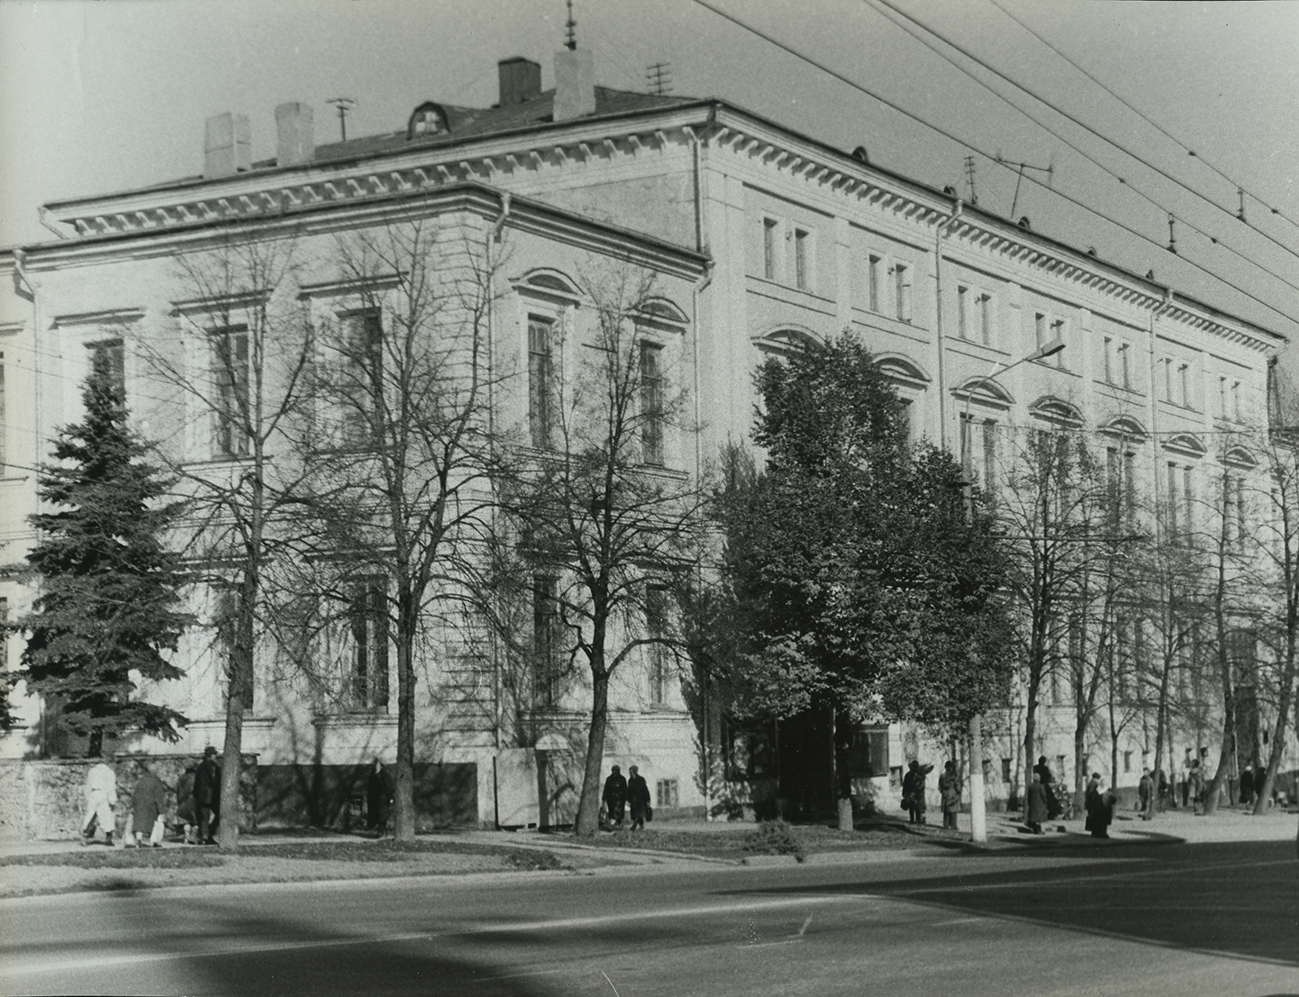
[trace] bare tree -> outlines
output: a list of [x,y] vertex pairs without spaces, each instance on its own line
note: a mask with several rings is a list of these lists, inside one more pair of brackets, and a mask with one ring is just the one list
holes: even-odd
[[264,577],[284,539],[278,530],[297,501],[298,470],[285,454],[286,430],[302,406],[313,349],[312,331],[297,302],[298,264],[295,238],[272,239],[259,232],[237,231],[225,237],[216,248],[177,257],[177,283],[189,297],[179,305],[180,320],[175,338],[143,346],[153,378],[174,390],[167,414],[190,414],[175,421],[178,431],[168,448],[172,469],[192,498],[188,553],[212,587],[222,593],[214,622],[218,637],[214,643],[225,658],[225,723],[219,840],[223,849],[237,849],[241,811],[240,787],[243,718],[253,704],[256,647],[274,612]]
[[[698,484],[669,466],[672,437],[691,428],[680,425],[686,394],[672,386],[680,383],[679,332],[663,329],[655,304],[655,279],[650,272],[629,266],[608,267],[581,279],[591,318],[584,329],[549,329],[556,339],[536,344],[530,373],[532,458],[512,484],[509,504],[525,558],[534,572],[534,601],[543,645],[536,649],[542,705],[557,704],[567,671],[580,661],[590,679],[590,724],[575,830],[579,836],[597,832],[610,677],[643,648],[679,648],[668,609],[674,587],[693,574],[698,557],[696,535],[701,496]],[[574,377],[566,381],[553,376],[552,358],[568,356]]]
[[1254,491],[1256,514],[1250,517],[1248,509],[1241,510],[1258,528],[1244,530],[1253,560],[1265,566],[1260,592],[1266,593],[1275,609],[1268,622],[1275,650],[1276,672],[1272,685],[1277,691],[1275,715],[1265,773],[1261,783],[1256,779],[1257,798],[1254,811],[1257,815],[1266,809],[1283,754],[1291,707],[1296,704],[1295,686],[1299,670],[1299,538],[1299,438],[1290,426],[1296,422],[1293,403],[1283,404],[1282,415],[1289,414],[1270,435],[1265,444],[1265,477]]
[[339,238],[336,265],[349,306],[318,326],[319,352],[311,377],[311,410],[298,441],[308,468],[302,497],[312,534],[299,537],[299,560],[319,609],[314,618],[317,635],[350,627],[332,691],[352,709],[387,709],[388,646],[395,650],[397,714],[394,831],[400,841],[415,835],[414,776],[417,665],[429,641],[473,595],[496,500],[492,484],[500,453],[491,424],[493,372],[489,356],[488,327],[498,256],[490,234],[483,243],[437,220],[414,218]]

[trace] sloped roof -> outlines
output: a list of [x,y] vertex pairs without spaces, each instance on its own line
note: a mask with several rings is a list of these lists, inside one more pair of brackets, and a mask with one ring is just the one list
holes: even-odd
[[[469,138],[483,137],[500,132],[510,132],[553,122],[554,89],[522,103],[479,109],[437,104],[447,115],[449,131],[408,138],[406,130],[317,145],[312,162],[317,164],[360,158],[402,150],[452,145]],[[659,110],[696,103],[694,98],[650,95],[595,86],[595,112],[582,120],[632,112]]]

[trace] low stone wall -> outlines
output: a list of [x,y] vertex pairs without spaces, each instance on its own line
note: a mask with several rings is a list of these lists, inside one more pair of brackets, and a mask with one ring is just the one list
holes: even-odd
[[[0,841],[65,840],[79,835],[85,805],[84,784],[87,772],[99,759],[0,760]],[[173,815],[176,810],[175,788],[183,772],[201,761],[201,756],[185,754],[157,755],[123,755],[103,759],[116,771],[118,803],[115,813],[118,834],[123,833],[131,808],[131,795],[145,763],[169,787],[168,812]],[[257,798],[256,755],[245,755],[241,786],[243,802],[241,828],[247,830],[254,826]]]

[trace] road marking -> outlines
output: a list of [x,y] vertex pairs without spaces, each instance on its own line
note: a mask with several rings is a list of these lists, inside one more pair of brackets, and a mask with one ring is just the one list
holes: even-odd
[[801,906],[886,899],[872,894],[836,894],[821,896],[803,896],[760,901],[742,900],[733,903],[665,910],[569,918],[538,922],[532,921],[486,925],[435,932],[421,932],[359,937],[343,937],[272,943],[263,945],[200,951],[139,953],[128,955],[91,957],[25,965],[6,964],[0,967],[0,980],[43,973],[79,971],[192,959],[228,957],[353,945],[384,944],[485,934],[563,930],[622,922],[728,914],[738,911],[771,910]]

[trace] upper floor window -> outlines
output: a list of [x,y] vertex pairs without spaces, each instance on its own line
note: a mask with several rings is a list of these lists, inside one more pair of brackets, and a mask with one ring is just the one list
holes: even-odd
[[529,395],[529,423],[532,445],[541,448],[549,448],[552,443],[556,385],[553,359],[554,343],[554,322],[550,319],[533,315],[528,317],[528,373]]
[[1169,460],[1166,467],[1167,475],[1167,494],[1166,517],[1169,534],[1172,539],[1189,538],[1194,528],[1194,469],[1192,465]]
[[245,457],[249,451],[249,347],[247,326],[239,325],[213,330],[208,334],[212,380],[214,389],[213,434],[213,456],[219,458]]
[[548,575],[535,575],[532,581],[533,611],[533,661],[535,706],[548,707],[558,704],[562,693],[561,683],[562,671],[560,659],[560,622],[558,592],[558,578]]
[[995,498],[997,483],[996,465],[997,461],[997,423],[993,419],[976,417],[966,413],[961,416],[960,431],[960,454],[965,480],[973,482],[977,479],[989,501]]
[[660,466],[664,464],[664,391],[662,367],[662,347],[656,343],[642,341],[639,345],[639,411],[642,459],[645,464]]
[[664,705],[668,702],[670,671],[670,651],[664,642],[667,634],[666,620],[668,597],[667,590],[659,586],[650,585],[646,590],[645,621],[647,639],[658,642],[648,644],[649,676],[649,698],[652,705]]
[[883,272],[884,262],[881,256],[869,253],[867,260],[867,301],[869,310],[875,313],[883,312],[882,296],[883,292]]
[[1113,525],[1131,526],[1135,515],[1136,499],[1136,454],[1134,450],[1118,446],[1109,446],[1107,450],[1107,489]]
[[120,402],[125,403],[125,352],[124,341],[120,339],[110,339],[86,344],[91,354],[92,369],[103,369],[107,374],[115,395]]
[[895,300],[895,313],[898,320],[904,322],[912,322],[912,283],[911,268],[907,265],[899,262],[893,265]]
[[811,290],[811,266],[810,251],[811,236],[808,231],[795,228],[794,234],[795,279],[797,287],[804,290]]
[[349,587],[347,612],[351,641],[351,668],[350,683],[351,705],[357,709],[385,709],[389,702],[387,585],[385,578],[377,577],[356,582]]
[[769,280],[776,280],[778,273],[778,260],[779,248],[778,244],[779,232],[779,223],[775,218],[763,218],[763,276]]
[[341,383],[342,430],[344,441],[350,444],[363,444],[375,441],[381,434],[375,417],[382,409],[384,386],[383,328],[380,309],[372,308],[346,313],[341,316],[345,368]]

